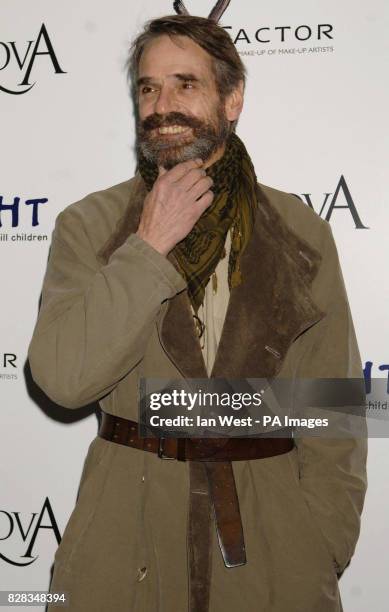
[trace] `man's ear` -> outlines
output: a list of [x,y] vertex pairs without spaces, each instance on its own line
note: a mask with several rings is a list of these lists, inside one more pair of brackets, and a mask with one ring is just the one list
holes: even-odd
[[226,97],[225,102],[225,110],[226,118],[230,121],[236,121],[239,117],[243,107],[244,91],[244,84],[242,80],[241,80],[236,88]]

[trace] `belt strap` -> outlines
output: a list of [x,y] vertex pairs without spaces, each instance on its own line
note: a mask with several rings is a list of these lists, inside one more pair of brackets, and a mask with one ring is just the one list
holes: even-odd
[[[265,458],[287,452],[293,449],[294,443],[290,435],[290,430],[285,429],[285,438],[278,437],[246,438],[159,438],[155,437],[141,438],[138,434],[138,423],[134,421],[102,412],[102,420],[99,430],[99,436],[105,439],[142,450],[155,453],[162,459],[171,459],[195,461],[232,461],[258,459]],[[280,436],[280,429],[276,434]]]
[[189,581],[189,612],[208,612],[210,592],[212,564],[212,514],[214,518],[219,545],[225,565],[230,568],[246,564],[246,559],[243,529],[240,514],[239,504],[231,462],[205,462],[191,461],[189,465],[190,481],[189,504],[188,541]]
[[239,503],[233,471],[232,464],[229,460],[228,462],[205,462],[205,466],[208,478],[209,488],[214,514],[219,545],[223,558],[225,566],[230,568],[246,564],[245,544],[244,539],[243,528],[240,514]]

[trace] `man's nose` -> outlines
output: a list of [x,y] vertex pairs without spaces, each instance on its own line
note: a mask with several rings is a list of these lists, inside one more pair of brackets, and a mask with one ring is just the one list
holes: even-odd
[[159,114],[164,115],[175,110],[177,110],[175,106],[176,102],[175,103],[174,95],[171,89],[166,87],[162,87],[159,92],[158,96],[155,101],[154,112]]

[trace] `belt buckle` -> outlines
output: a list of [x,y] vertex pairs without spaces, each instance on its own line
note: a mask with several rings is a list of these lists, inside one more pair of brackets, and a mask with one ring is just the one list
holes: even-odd
[[158,451],[158,456],[160,459],[171,460],[175,460],[175,457],[170,457],[164,454],[164,448],[165,438],[161,437],[159,438]]

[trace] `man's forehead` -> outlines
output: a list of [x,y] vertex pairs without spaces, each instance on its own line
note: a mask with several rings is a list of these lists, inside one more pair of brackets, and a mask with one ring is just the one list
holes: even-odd
[[188,37],[180,36],[171,37],[166,35],[162,35],[147,44],[141,56],[139,66],[139,77],[154,77],[181,74],[192,74],[197,77],[209,75],[212,71],[212,63],[210,55],[197,44]]

